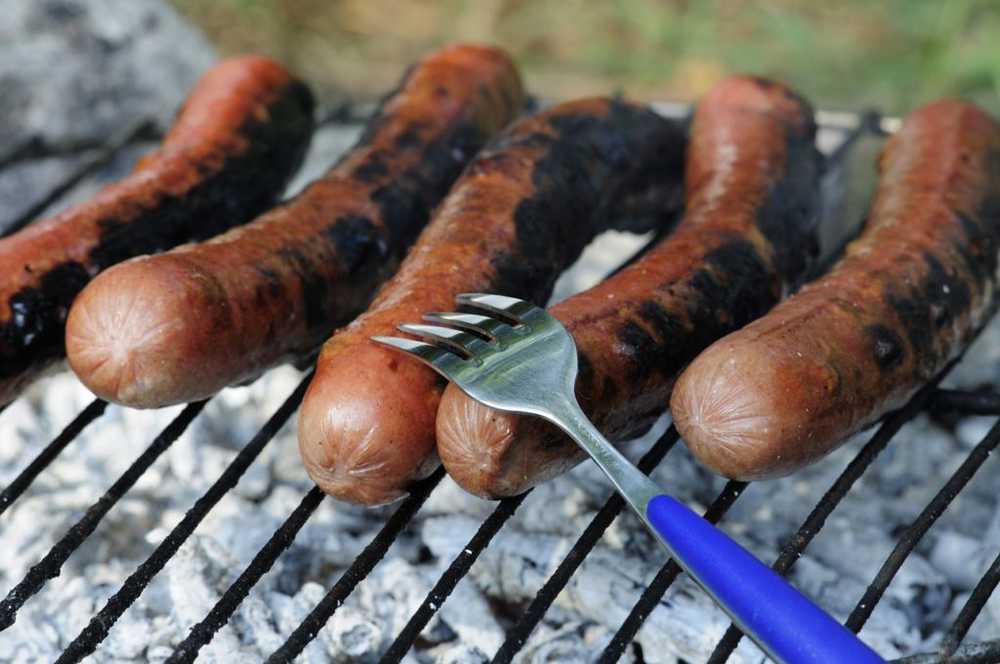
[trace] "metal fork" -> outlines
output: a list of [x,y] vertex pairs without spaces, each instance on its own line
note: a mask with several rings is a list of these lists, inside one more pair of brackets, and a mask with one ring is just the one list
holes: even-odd
[[729,537],[662,490],[615,449],[590,422],[577,403],[574,388],[579,364],[574,340],[562,325],[544,310],[520,299],[490,294],[464,294],[457,297],[458,304],[487,313],[432,313],[423,317],[429,324],[403,324],[398,329],[421,338],[373,337],[376,342],[411,354],[459,386],[466,394],[492,408],[541,416],[567,433],[594,459],[639,517],[663,543],[670,555],[772,659],[790,664],[807,663],[841,664],[885,661],[859,639]]

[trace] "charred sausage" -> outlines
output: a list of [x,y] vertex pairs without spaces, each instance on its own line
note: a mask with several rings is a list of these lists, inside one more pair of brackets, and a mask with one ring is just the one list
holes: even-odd
[[260,57],[240,57],[217,64],[200,79],[158,150],[145,156],[128,177],[103,189],[92,199],[46,220],[40,220],[0,243],[0,404],[10,402],[30,381],[58,363],[64,354],[64,329],[67,311],[75,297],[97,273],[132,256],[168,249],[187,241],[209,237],[251,219],[274,203],[301,162],[313,132],[313,103],[311,92],[276,62]]
[[643,200],[668,221],[679,207],[684,131],[645,108],[618,101],[596,98],[562,104],[513,125],[471,163],[396,275],[382,289],[368,311],[326,343],[300,413],[299,447],[308,472],[323,490],[339,498],[363,504],[381,504],[402,496],[410,483],[430,473],[439,464],[433,449],[435,412],[444,384],[431,369],[369,341],[372,335],[394,333],[396,324],[418,321],[423,313],[452,309],[456,293],[479,290],[504,293],[539,302],[547,300],[556,279],[597,232],[608,227],[622,209]]
[[[691,127],[685,177],[685,213],[678,228],[637,261],[599,285],[553,306],[550,311],[574,336],[581,366],[575,389],[581,406],[602,432],[614,441],[643,434],[661,413],[680,370],[714,340],[764,314],[805,270],[815,249],[815,226],[818,219],[821,158],[814,146],[815,129],[810,106],[784,86],[757,78],[733,77],[720,83],[699,102]],[[449,473],[463,488],[490,499],[517,494],[578,464],[586,456],[570,439],[543,420],[489,409],[450,385],[440,404],[436,423],[439,454]]]
[[270,211],[252,223],[201,244],[184,246],[168,253],[127,262],[102,274],[80,295],[69,316],[66,340],[70,365],[87,386],[103,398],[136,407],[156,407],[204,398],[229,385],[251,380],[270,367],[315,350],[334,328],[362,312],[378,284],[390,275],[464,165],[488,139],[518,113],[522,105],[521,83],[512,61],[499,49],[473,45],[452,45],[428,56],[405,75],[398,90],[386,98],[354,147],[336,165],[293,200]]
[[997,308],[997,266],[1000,243],[1000,126],[983,111],[959,101],[943,101],[922,107],[906,118],[900,131],[885,144],[879,160],[880,182],[867,225],[831,271],[759,320],[713,345],[683,373],[670,403],[678,429],[693,452],[711,468],[730,477],[753,479],[785,475],[829,452],[841,441],[902,405],[961,351]]

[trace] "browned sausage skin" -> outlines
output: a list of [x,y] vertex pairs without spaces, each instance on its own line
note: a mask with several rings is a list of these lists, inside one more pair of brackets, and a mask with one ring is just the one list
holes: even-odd
[[645,108],[599,97],[562,104],[513,125],[471,163],[392,280],[386,283],[367,312],[326,342],[300,412],[299,449],[309,473],[321,488],[339,498],[368,505],[387,502],[402,496],[410,483],[430,473],[438,464],[434,449],[434,417],[444,384],[429,367],[369,341],[372,335],[395,333],[399,323],[418,321],[423,313],[453,309],[455,296],[464,291],[487,290],[545,302],[559,273],[572,262],[595,234],[617,220],[618,203],[630,208],[642,200],[660,214],[659,225],[674,217],[680,202],[679,180],[685,138],[682,129]]
[[[782,85],[747,77],[732,77],[719,84],[700,102],[692,122],[685,177],[686,209],[679,227],[636,262],[599,285],[553,306],[549,311],[567,327],[577,343],[581,370],[576,385],[577,397],[590,418],[613,441],[642,434],[662,412],[676,376],[687,363],[714,340],[763,314],[778,301],[788,284],[801,276],[815,249],[814,229],[818,217],[821,158],[815,148],[811,107]],[[468,491],[490,498],[515,495],[570,468],[585,458],[583,452],[556,428],[539,419],[493,410],[471,399],[454,386],[447,387],[437,414],[438,453],[451,476]]]
[[102,274],[80,295],[69,316],[66,340],[70,364],[86,385],[102,398],[137,407],[154,407],[205,398],[226,386],[255,378],[268,368],[316,349],[336,326],[347,322],[365,307],[378,284],[391,274],[463,166],[486,141],[519,112],[522,105],[521,83],[512,61],[499,49],[474,45],[453,45],[428,56],[408,72],[397,91],[387,97],[354,148],[324,175],[293,200],[270,211],[252,223],[202,244],[185,246],[164,254],[132,260]]
[[10,402],[26,384],[57,363],[64,353],[63,332],[68,308],[81,289],[100,271],[130,257],[170,248],[187,241],[209,237],[249,220],[274,203],[301,162],[313,130],[313,101],[310,91],[277,63],[266,58],[249,56],[231,59],[214,66],[200,79],[158,150],[144,157],[130,176],[103,189],[92,199],[0,241],[0,404]]
[[838,443],[904,403],[961,351],[996,309],[997,250],[1000,246],[1000,127],[980,109],[957,101],[941,101],[914,111],[885,146],[879,160],[880,184],[865,230],[828,274],[809,285],[762,319],[714,344],[689,367],[679,380],[671,405],[677,427],[693,452],[711,468],[730,477],[753,479],[784,475],[831,451]]

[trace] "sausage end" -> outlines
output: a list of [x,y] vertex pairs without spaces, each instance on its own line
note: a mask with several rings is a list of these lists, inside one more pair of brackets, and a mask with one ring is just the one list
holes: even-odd
[[[222,387],[212,384],[211,378],[198,370],[205,365],[198,357],[217,355],[216,331],[226,325],[220,319],[219,303],[205,304],[206,295],[202,287],[203,275],[186,264],[163,256],[135,259],[111,268],[97,277],[78,297],[68,315],[66,330],[66,347],[69,364],[81,381],[99,397],[134,408],[155,408],[207,397]],[[191,316],[191,311],[210,312]]]
[[490,499],[518,493],[517,486],[511,487],[505,480],[505,459],[515,437],[518,421],[517,416],[492,409],[470,398],[455,386],[449,386],[445,391],[438,409],[436,424],[438,453],[449,475],[467,491],[483,498]]
[[[299,451],[308,474],[324,492],[338,499],[358,504],[373,506],[392,502],[405,496],[411,483],[428,475],[437,467],[433,436],[421,433],[433,431],[433,417],[439,393],[433,371],[395,352],[368,342],[341,354],[331,348],[320,356],[317,373],[304,398],[299,417]],[[434,402],[429,408],[425,400],[430,393]]]
[[693,454],[709,468],[726,477],[742,480],[762,479],[784,474],[790,461],[786,452],[795,446],[795,437],[801,433],[797,396],[786,392],[779,370],[775,370],[774,357],[753,345],[742,347],[724,338],[699,356],[678,379],[671,396],[670,407],[675,426]]

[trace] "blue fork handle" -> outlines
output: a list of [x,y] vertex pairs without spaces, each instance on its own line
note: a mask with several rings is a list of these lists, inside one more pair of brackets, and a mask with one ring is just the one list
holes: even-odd
[[770,656],[788,664],[813,663],[833,664],[884,663],[883,659],[847,629],[800,593],[781,577],[721,531],[675,499],[666,495],[658,495],[648,500],[645,517],[675,558],[730,614],[745,632],[767,650]]

